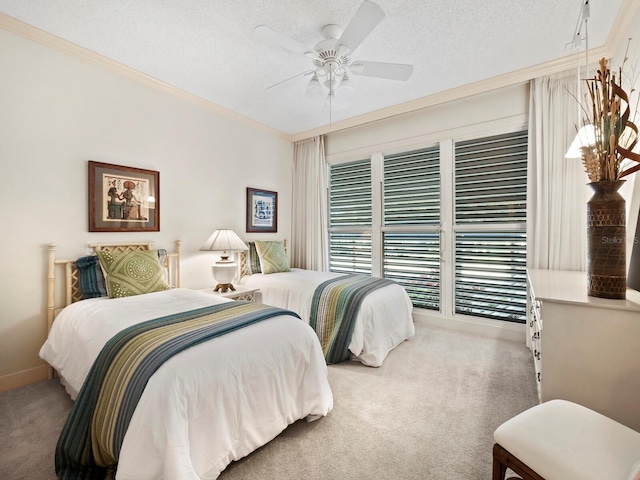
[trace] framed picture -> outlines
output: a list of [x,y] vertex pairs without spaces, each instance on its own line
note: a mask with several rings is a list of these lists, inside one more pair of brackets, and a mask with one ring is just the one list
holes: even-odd
[[89,161],[89,232],[127,232],[160,231],[159,218],[160,199],[159,190],[159,172],[155,171],[97,162]]
[[246,232],[277,232],[277,192],[270,191],[251,188],[247,188],[246,213]]

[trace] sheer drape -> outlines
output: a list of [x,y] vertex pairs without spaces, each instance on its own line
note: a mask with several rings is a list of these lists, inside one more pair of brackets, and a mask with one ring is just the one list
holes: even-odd
[[532,80],[530,88],[529,117],[528,214],[527,228],[528,268],[571,270],[586,270],[586,203],[591,195],[586,174],[580,159],[565,159],[564,155],[576,134],[578,122],[577,79],[575,73],[546,76]]
[[327,223],[327,173],[324,148],[324,140],[322,136],[317,136],[312,138],[295,142],[293,163],[292,226],[291,256],[292,266],[312,270],[326,271],[328,266]]

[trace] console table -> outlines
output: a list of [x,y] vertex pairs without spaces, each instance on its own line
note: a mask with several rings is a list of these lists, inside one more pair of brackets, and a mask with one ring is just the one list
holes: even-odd
[[601,299],[587,295],[586,272],[530,269],[528,273],[528,328],[538,383],[538,392],[541,403],[556,398],[575,402],[597,411],[640,432],[640,292],[628,288],[626,300]]

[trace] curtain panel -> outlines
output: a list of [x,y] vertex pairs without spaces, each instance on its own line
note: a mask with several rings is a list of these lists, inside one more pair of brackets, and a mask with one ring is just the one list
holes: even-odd
[[317,136],[312,138],[299,141],[294,144],[292,204],[292,222],[291,261],[293,267],[322,271],[328,271],[328,255],[327,222],[328,210],[327,201],[327,170],[323,136]]
[[528,268],[586,271],[586,203],[591,195],[586,174],[580,159],[566,159],[565,155],[575,135],[584,115],[578,104],[578,80],[575,72],[552,75],[532,80],[530,86],[529,117],[528,208],[527,224]]

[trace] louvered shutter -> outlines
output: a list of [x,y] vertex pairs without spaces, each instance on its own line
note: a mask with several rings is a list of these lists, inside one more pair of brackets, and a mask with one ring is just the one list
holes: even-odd
[[369,159],[354,162],[332,165],[330,169],[330,231],[329,235],[330,247],[330,271],[342,273],[354,273],[371,274],[371,242],[372,208],[371,163]]
[[[440,306],[440,241],[438,232],[440,220],[440,161],[439,146],[395,155],[384,156],[383,212],[384,216],[383,251],[383,276],[401,284],[407,291],[414,305],[418,307],[439,310]],[[406,231],[403,227],[409,227]]]
[[508,134],[455,143],[455,313],[465,314],[524,323],[526,316],[526,215],[527,131]]

